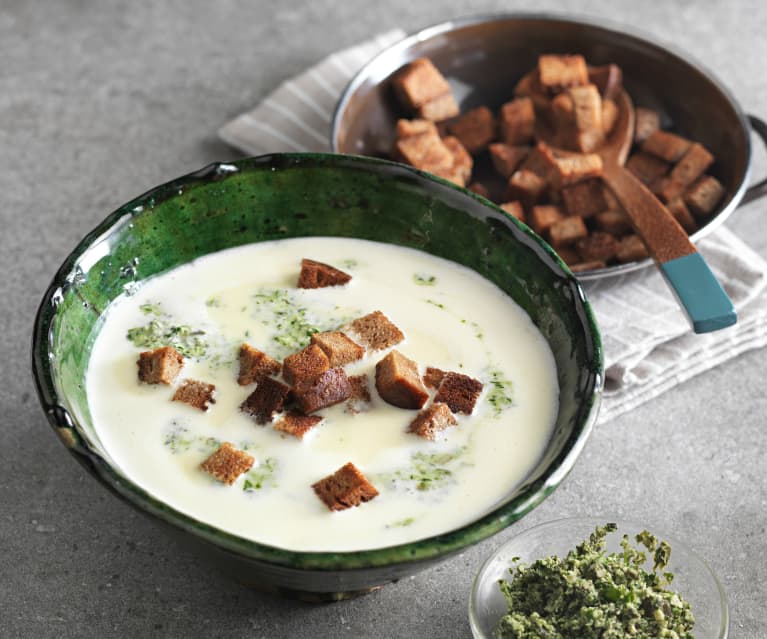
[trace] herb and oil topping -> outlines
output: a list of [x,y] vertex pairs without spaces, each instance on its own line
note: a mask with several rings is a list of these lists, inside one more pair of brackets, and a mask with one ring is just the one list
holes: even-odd
[[377,475],[376,479],[382,483],[387,483],[394,489],[414,490],[423,492],[437,490],[444,488],[455,481],[454,474],[460,467],[471,465],[463,459],[468,449],[466,445],[451,451],[439,452],[432,453],[421,451],[412,454],[409,466],[398,469],[391,473]]

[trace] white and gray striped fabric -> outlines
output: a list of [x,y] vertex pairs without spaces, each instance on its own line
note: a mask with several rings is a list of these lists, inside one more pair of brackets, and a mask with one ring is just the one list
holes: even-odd
[[[659,274],[652,267],[617,278],[586,283],[584,287],[600,325],[605,349],[606,385],[600,423],[608,421],[698,374],[746,351],[767,345],[767,263],[727,229],[721,227],[716,233],[700,242],[699,248],[738,309],[739,322],[733,327],[709,335],[695,335]],[[357,70],[381,50],[405,36],[404,31],[394,30],[377,36],[369,41],[333,54],[301,74],[286,81],[252,110],[239,116],[222,127],[218,133],[225,142],[253,155],[287,151],[329,151],[329,129],[334,108],[342,90]]]

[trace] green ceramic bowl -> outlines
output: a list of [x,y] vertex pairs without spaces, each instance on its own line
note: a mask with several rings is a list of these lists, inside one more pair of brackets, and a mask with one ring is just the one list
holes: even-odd
[[[409,167],[374,159],[328,155],[270,155],[227,164],[215,164],[159,187],[122,206],[82,240],[60,268],[43,299],[34,325],[33,368],[39,399],[52,426],[71,453],[107,488],[140,510],[164,522],[247,585],[310,600],[331,600],[352,596],[416,572],[502,530],[534,508],[563,481],[585,443],[597,414],[603,378],[603,361],[599,335],[592,313],[575,278],[547,245],[530,230],[482,198]],[[221,531],[177,511],[146,493],[111,463],[96,432],[89,410],[84,380],[90,354],[105,309],[113,299],[150,277],[206,254],[247,243],[304,236],[335,236],[367,239],[412,247],[466,265],[498,285],[525,309],[551,345],[558,368],[560,407],[555,430],[539,463],[521,487],[511,488],[505,503],[466,526],[432,538],[392,547],[356,552],[294,552],[260,544]]]

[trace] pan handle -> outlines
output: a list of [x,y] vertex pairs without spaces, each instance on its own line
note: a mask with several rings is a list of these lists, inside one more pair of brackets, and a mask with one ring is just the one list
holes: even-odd
[[[767,178],[765,178],[750,186],[746,191],[740,203],[745,204],[767,195]],[[749,114],[747,117],[753,130],[761,139],[764,144],[767,145],[767,124],[761,119],[755,116]]]

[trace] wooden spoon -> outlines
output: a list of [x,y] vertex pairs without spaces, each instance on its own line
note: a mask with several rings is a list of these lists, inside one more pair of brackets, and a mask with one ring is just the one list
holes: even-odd
[[[626,91],[621,91],[616,102],[619,108],[619,117],[609,138],[597,151],[603,162],[602,178],[611,189],[629,217],[636,232],[643,240],[655,262],[689,318],[695,333],[711,332],[736,324],[737,315],[731,301],[684,230],[668,210],[652,193],[648,188],[623,166],[626,160],[633,141],[635,118],[634,107]],[[542,128],[535,133],[544,139],[551,134]]]

